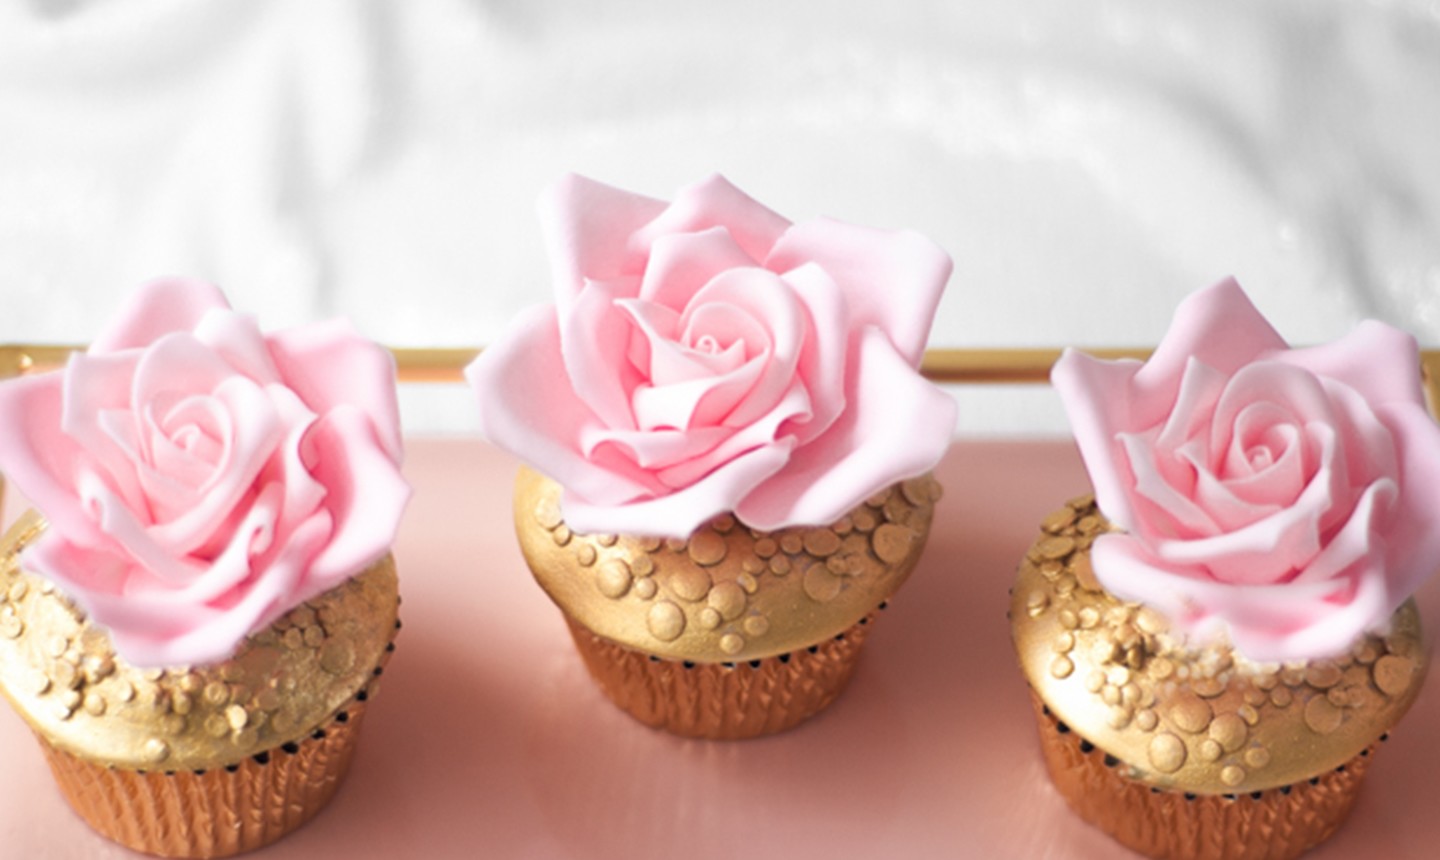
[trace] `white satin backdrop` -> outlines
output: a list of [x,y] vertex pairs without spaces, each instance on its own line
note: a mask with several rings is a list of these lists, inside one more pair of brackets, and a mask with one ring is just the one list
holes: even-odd
[[[548,299],[547,271],[533,214],[536,192],[566,169],[665,198],[677,186],[715,170],[795,220],[822,214],[875,225],[916,227],[952,252],[957,268],[931,337],[933,346],[1140,345],[1157,342],[1178,299],[1193,289],[1234,273],[1292,342],[1331,339],[1367,315],[1397,324],[1440,346],[1440,2],[1355,0],[1180,2],[1145,0],[888,0],[657,2],[170,0],[0,2],[0,342],[85,340],[115,308],[120,293],[153,274],[184,273],[212,279],[269,327],[346,313],[371,337],[400,346],[485,344],[520,307]],[[1065,424],[1048,389],[962,392],[962,433],[1063,433]],[[409,432],[467,432],[474,424],[462,390],[406,391]]]

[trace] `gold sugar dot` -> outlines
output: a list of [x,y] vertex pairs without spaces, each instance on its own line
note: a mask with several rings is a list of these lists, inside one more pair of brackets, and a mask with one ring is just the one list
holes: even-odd
[[618,541],[618,536],[615,534],[603,534],[597,535],[593,538],[601,547],[613,547]]
[[659,550],[663,543],[661,538],[653,536],[645,536],[637,539],[636,544],[641,550],[647,553],[653,553]]
[[1147,756],[1152,766],[1160,772],[1169,774],[1178,771],[1183,765],[1187,756],[1185,744],[1176,736],[1169,733],[1159,733],[1152,738],[1147,749]]
[[113,689],[116,699],[123,703],[127,703],[131,701],[135,698],[135,688],[128,680],[120,679]]
[[792,568],[789,558],[783,555],[776,555],[769,560],[769,571],[776,576],[783,576],[789,573]]
[[1075,555],[1070,564],[1070,570],[1082,588],[1089,591],[1100,591],[1101,587],[1095,575],[1089,554]]
[[598,552],[592,544],[588,543],[581,543],[576,550],[576,560],[581,566],[586,567],[593,565],[596,561],[598,557]]
[[566,525],[562,524],[552,531],[552,539],[557,546],[563,547],[568,545],[571,541],[573,537],[572,531]]
[[1236,765],[1228,765],[1221,770],[1220,779],[1228,786],[1234,787],[1240,785],[1244,780],[1246,776],[1244,769]]
[[742,573],[736,577],[735,582],[745,592],[752,595],[756,593],[759,587],[759,583],[754,576],[747,573]]
[[324,631],[318,626],[309,626],[304,629],[303,638],[306,646],[313,648],[319,647],[323,642],[325,638]]
[[354,665],[356,659],[353,647],[348,641],[339,639],[331,639],[321,647],[319,655],[319,662],[322,669],[326,672],[333,675],[341,675],[349,671]]
[[816,602],[825,603],[837,598],[842,589],[842,580],[830,572],[823,565],[815,564],[805,571],[803,582],[803,589],[806,595]]
[[1212,738],[1207,738],[1198,744],[1196,752],[1198,759],[1206,763],[1212,763],[1219,760],[1223,754],[1224,750],[1221,744]]
[[193,701],[189,694],[182,691],[178,691],[172,694],[171,701],[171,707],[174,712],[182,716],[189,714],[193,708]]
[[664,544],[669,551],[677,553],[685,551],[688,545],[688,538],[671,537],[665,539]]
[[811,555],[822,558],[830,556],[840,548],[841,538],[832,530],[825,528],[815,528],[807,531],[803,537],[804,550]]
[[22,578],[14,581],[7,592],[11,602],[19,602],[24,598],[28,591],[28,581]]
[[151,738],[146,741],[142,748],[142,756],[149,762],[154,763],[158,763],[162,762],[170,756],[170,747],[165,741],[158,738]]
[[717,629],[722,621],[722,617],[720,613],[712,607],[707,606],[701,609],[697,615],[697,622],[702,629],[707,631]]
[[746,618],[743,623],[744,632],[751,637],[759,637],[764,635],[770,630],[770,623],[766,617],[758,615],[753,615]]
[[1072,650],[1075,646],[1075,639],[1073,634],[1069,632],[1062,632],[1053,639],[1053,649],[1060,653],[1066,653]]
[[738,654],[743,650],[745,643],[744,639],[740,635],[733,633],[728,633],[721,637],[719,644],[721,650],[727,654],[732,655]]
[[763,559],[769,559],[777,553],[779,548],[775,540],[771,538],[767,537],[756,541],[754,548],[755,553]]
[[1375,686],[1388,696],[1398,696],[1409,687],[1415,666],[1414,662],[1408,658],[1390,655],[1376,659],[1372,669],[1372,675]]
[[669,587],[677,596],[686,601],[695,602],[704,599],[711,589],[712,583],[709,574],[701,570],[689,569],[682,569],[675,572],[668,580]]
[[685,628],[685,617],[683,611],[674,603],[667,601],[661,601],[652,605],[647,615],[647,626],[652,635],[661,640],[667,642],[672,641],[679,637]]
[[1293,695],[1287,686],[1277,686],[1271,691],[1270,700],[1273,705],[1278,708],[1284,708],[1289,706],[1293,700]]
[[1209,704],[1188,691],[1183,691],[1176,695],[1170,707],[1169,716],[1176,726],[1184,731],[1197,734],[1206,730],[1212,719],[1213,712]]
[[536,523],[546,530],[552,530],[558,527],[563,522],[558,501],[555,497],[543,497],[537,503],[533,512]]
[[645,577],[650,575],[654,572],[655,568],[653,559],[648,555],[640,555],[629,561],[629,568],[635,577]]
[[231,729],[235,731],[239,731],[245,727],[248,721],[248,714],[243,706],[236,704],[232,704],[226,708],[224,712],[226,720]]
[[844,516],[833,525],[834,531],[839,535],[844,536],[850,534],[854,529],[854,524],[852,519],[848,516]]
[[1226,688],[1225,683],[1216,678],[1211,677],[1207,678],[1200,678],[1193,681],[1191,685],[1193,691],[1199,696],[1206,698],[1214,698],[1219,696]]
[[718,565],[727,556],[727,546],[724,538],[720,535],[710,531],[703,531],[694,535],[689,542],[688,549],[689,556],[697,565],[706,566]]
[[855,529],[861,532],[868,533],[874,530],[877,525],[877,521],[873,514],[867,510],[859,510],[852,515],[852,519]]
[[629,566],[623,561],[618,559],[608,560],[598,568],[595,581],[598,589],[602,595],[612,599],[618,599],[628,592],[632,581],[632,577]]
[[1073,662],[1067,657],[1063,655],[1057,655],[1051,664],[1050,671],[1052,676],[1058,679],[1062,679],[1066,678],[1073,672],[1075,667]]
[[84,709],[89,715],[97,717],[103,715],[106,709],[106,701],[102,696],[94,692],[90,692],[84,697],[83,704]]
[[1082,629],[1092,629],[1098,625],[1100,621],[1100,615],[1094,606],[1085,606],[1079,610],[1079,624]]
[[716,585],[710,592],[708,598],[709,607],[726,620],[732,620],[738,617],[744,610],[746,603],[746,597],[744,591],[736,584],[732,582],[725,582]]
[[781,547],[785,553],[792,555],[799,554],[803,549],[803,541],[800,535],[793,532],[782,535],[780,542]]
[[1119,730],[1124,728],[1132,721],[1132,713],[1130,709],[1122,706],[1115,706],[1108,709],[1106,720],[1109,726],[1113,729]]
[[1062,610],[1059,614],[1059,619],[1062,627],[1069,630],[1073,630],[1079,627],[1079,619],[1076,612],[1068,608]]
[[884,563],[894,565],[902,561],[908,554],[916,536],[915,532],[905,526],[888,523],[877,527],[871,535],[871,547],[876,556]]
[[1120,704],[1122,699],[1122,695],[1119,688],[1113,685],[1107,685],[1102,688],[1101,695],[1102,700],[1108,705],[1114,706]]
[[655,596],[658,588],[653,578],[648,577],[639,580],[634,584],[633,589],[635,594],[642,599],[649,600]]
[[234,734],[234,745],[243,748],[252,747],[259,741],[259,733],[257,729],[253,727],[248,727]]
[[1304,711],[1304,721],[1311,730],[1318,734],[1327,735],[1338,729],[1342,723],[1344,718],[1343,711],[1337,707],[1326,698],[1321,696],[1316,696],[1306,703]]
[[1036,550],[1041,559],[1054,560],[1063,559],[1075,550],[1075,539],[1065,536],[1052,536],[1041,539],[1036,546]]
[[292,628],[285,631],[281,638],[283,645],[290,650],[299,650],[305,647],[303,632],[296,628]]
[[1149,607],[1142,607],[1136,615],[1135,624],[1143,632],[1153,635],[1158,635],[1168,630],[1168,623],[1162,614]]
[[1238,714],[1227,713],[1216,716],[1209,726],[1209,735],[1223,747],[1226,752],[1233,752],[1239,749],[1245,742],[1248,732],[1246,722]]
[[1076,514],[1073,509],[1066,507],[1048,514],[1041,522],[1041,528],[1048,533],[1056,534],[1075,521]]
[[1259,723],[1260,717],[1258,710],[1249,704],[1243,704],[1237,710],[1237,715],[1249,726],[1253,727]]
[[1332,663],[1322,663],[1310,666],[1305,675],[1306,683],[1315,688],[1324,690],[1332,687],[1339,683],[1343,676],[1343,672],[1340,667]]
[[1271,759],[1271,754],[1265,747],[1253,747],[1244,753],[1244,761],[1250,767],[1257,770],[1266,767],[1269,763]]
[[1106,685],[1106,679],[1104,673],[1098,670],[1093,670],[1087,674],[1085,681],[1085,687],[1087,691],[1093,694],[1099,694]]
[[230,733],[230,726],[223,714],[216,713],[208,716],[205,721],[204,725],[204,729],[207,734],[213,738],[222,738],[226,736]]
[[1158,715],[1152,710],[1147,708],[1138,712],[1136,716],[1136,723],[1139,728],[1144,731],[1152,731],[1158,726]]
[[734,527],[736,523],[735,518],[729,513],[717,516],[710,526],[717,532],[724,534],[730,532]]

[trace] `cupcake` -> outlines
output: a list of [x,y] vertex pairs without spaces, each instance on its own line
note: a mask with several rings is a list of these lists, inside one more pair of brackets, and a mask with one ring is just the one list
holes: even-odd
[[1147,362],[1105,362],[1068,350],[1052,371],[1095,490],[1049,514],[1020,567],[1011,607],[1013,637],[1039,720],[1042,752],[1054,784],[1077,813],[1135,851],[1162,858],[1289,858],[1319,843],[1343,823],[1380,743],[1416,699],[1427,665],[1413,592],[1440,564],[1440,430],[1425,410],[1415,341],[1393,328],[1370,321],[1328,346],[1291,350],[1231,280],[1187,298],[1161,345]]
[[265,336],[250,317],[233,312],[218,289],[195,282],[164,279],[142,287],[88,351],[72,356],[64,370],[0,384],[0,468],[36,507],[12,526],[0,544],[0,690],[34,731],[64,796],[96,831],[133,849],[167,856],[216,857],[259,848],[304,823],[324,807],[345,775],[365,710],[398,629],[396,571],[388,551],[410,490],[398,472],[401,450],[392,358],[339,322],[305,326]]
[[606,695],[645,724],[689,736],[735,739],[788,729],[828,705],[846,685],[871,621],[916,565],[940,490],[928,473],[947,448],[956,416],[952,399],[916,373],[933,314],[951,266],[944,252],[921,236],[819,220],[793,225],[717,176],[685,188],[668,204],[573,176],[557,182],[540,204],[558,302],[526,313],[467,369],[486,437],[529,463],[515,485],[515,525],[528,566],[564,615],[587,667]]

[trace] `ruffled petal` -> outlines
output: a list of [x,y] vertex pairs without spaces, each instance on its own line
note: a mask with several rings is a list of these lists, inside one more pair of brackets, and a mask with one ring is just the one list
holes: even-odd
[[562,494],[561,508],[567,524],[577,533],[621,533],[679,538],[686,537],[711,518],[732,509],[734,498],[743,497],[759,484],[781,468],[791,456],[794,440],[786,439],[773,445],[756,449],[732,459],[689,486],[645,499],[615,506],[594,505],[568,489]]
[[176,332],[190,332],[210,310],[228,310],[230,306],[223,293],[213,285],[201,281],[178,278],[166,278],[148,282],[132,293],[109,324],[92,342],[89,348],[90,354],[100,354],[147,346],[164,335]]
[[402,462],[403,453],[394,357],[388,350],[362,337],[348,321],[339,320],[294,328],[271,335],[267,340],[269,354],[284,381],[315,414],[324,414],[343,405],[353,406],[369,417],[377,441],[395,462]]
[[699,232],[662,235],[655,239],[640,287],[639,298],[645,301],[677,309],[684,308],[698,291],[716,276],[731,269],[757,266],[757,262],[738,245],[724,226],[716,226]]
[[465,369],[465,375],[473,390],[480,393],[479,412],[480,431],[495,445],[509,450],[580,497],[600,505],[617,505],[660,491],[662,487],[647,472],[620,456],[587,458],[580,452],[580,440],[588,426],[604,426],[573,392],[562,362],[557,311],[554,307],[536,307],[520,314],[502,336]]
[[1130,500],[1130,489],[1136,480],[1119,434],[1144,429],[1147,425],[1133,423],[1128,393],[1131,382],[1142,365],[1134,360],[1104,361],[1067,347],[1052,368],[1050,378],[1052,386],[1061,399],[1101,511],[1111,522],[1124,529],[1134,532],[1142,523]]
[[628,360],[631,344],[629,315],[616,303],[621,297],[613,284],[589,281],[576,296],[570,308],[559,313],[559,345],[567,377],[567,387],[607,426],[618,429],[635,429],[636,425],[630,400],[632,390],[643,381]]
[[881,330],[871,327],[864,331],[856,354],[848,408],[825,434],[797,450],[784,468],[741,500],[735,509],[738,517],[752,528],[772,530],[796,524],[828,523],[837,520],[859,501],[900,480],[915,477],[933,467],[950,444],[956,418],[956,404],[951,397],[919,376]]
[[549,257],[557,302],[565,310],[581,289],[586,279],[611,280],[623,275],[640,275],[645,263],[644,251],[631,250],[631,235],[666,210],[664,202],[611,187],[574,174],[567,174],[558,180],[540,198],[539,215]]
[[953,266],[950,257],[932,241],[913,231],[895,231],[864,227],[826,219],[818,219],[795,225],[777,243],[764,265],[773,271],[784,273],[810,262],[820,265],[845,293],[853,330],[875,325],[887,335],[900,353],[913,368],[919,366],[937,306]]
[[1375,405],[1402,402],[1424,407],[1419,351],[1415,339],[1408,334],[1378,321],[1365,320],[1345,336],[1325,345],[1284,351],[1273,356],[1273,360],[1307,370],[1319,377],[1340,383],[1358,392],[1365,401]]
[[722,176],[716,174],[679,189],[669,207],[631,236],[627,250],[632,257],[648,258],[653,252],[653,246],[663,236],[682,233],[699,233],[722,226],[741,250],[756,264],[763,262],[789,226],[790,222],[741,191]]
[[301,457],[307,469],[325,490],[321,505],[329,514],[333,529],[323,547],[310,563],[309,571],[296,596],[303,601],[320,594],[361,571],[385,555],[394,542],[401,514],[411,495],[411,489],[388,452],[376,444],[367,429],[368,418],[357,409],[341,406],[318,419],[301,442]]

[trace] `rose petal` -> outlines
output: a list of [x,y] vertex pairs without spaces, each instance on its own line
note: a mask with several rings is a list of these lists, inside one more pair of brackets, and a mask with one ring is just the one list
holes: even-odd
[[654,240],[639,291],[639,299],[675,309],[684,308],[698,291],[714,278],[727,270],[758,266],[757,259],[746,253],[722,225],[696,232],[661,235]]
[[636,231],[629,241],[628,250],[632,259],[653,256],[653,246],[663,236],[682,233],[701,233],[716,227],[723,227],[741,250],[757,265],[764,260],[790,225],[789,221],[758,202],[737,188],[722,176],[717,174],[679,189],[670,205],[652,221]]
[[808,391],[796,380],[785,395],[772,408],[770,413],[743,427],[731,430],[714,448],[685,462],[669,466],[658,473],[659,479],[669,487],[683,487],[697,480],[730,459],[758,447],[772,445],[781,438],[780,427],[791,421],[807,421],[810,414]]
[[1148,427],[1163,420],[1176,395],[1176,388],[1186,366],[1193,358],[1228,377],[1269,350],[1286,350],[1287,344],[1259,312],[1234,280],[1228,279],[1189,296],[1177,307],[1171,326],[1150,358],[1135,374],[1128,397],[1130,414],[1126,421],[1127,428]]
[[530,463],[576,495],[598,505],[617,505],[661,491],[663,486],[647,472],[617,454],[607,457],[599,450],[593,458],[583,456],[578,446],[587,426],[600,425],[593,412],[574,395],[560,357],[559,326],[555,307],[537,307],[521,314],[503,335],[464,370],[472,390],[485,393],[480,402],[480,429],[487,439]]
[[1440,567],[1440,515],[1440,474],[1440,427],[1424,408],[1411,403],[1391,402],[1376,408],[1377,417],[1391,432],[1396,448],[1399,467],[1396,474],[1401,492],[1386,536],[1386,572],[1392,611]]
[[850,387],[849,407],[823,435],[797,450],[787,465],[740,501],[734,510],[743,521],[754,528],[773,530],[791,525],[833,522],[845,514],[855,503],[894,483],[923,473],[937,462],[950,443],[956,417],[955,400],[914,373],[907,359],[897,352],[884,331],[871,327],[862,333]]
[[1130,383],[1142,364],[1134,360],[1103,361],[1068,347],[1053,366],[1050,375],[1051,384],[1061,399],[1101,511],[1117,526],[1132,532],[1140,527],[1141,521],[1130,502],[1129,489],[1135,479],[1119,433],[1142,429],[1132,422],[1129,400]]
[[13,379],[0,386],[0,471],[19,488],[56,528],[87,547],[107,547],[111,541],[96,526],[73,488],[81,472],[95,473],[102,468],[70,437],[55,431],[61,422],[63,396],[61,374],[52,373]]
[[783,274],[810,262],[822,267],[845,293],[854,332],[868,326],[880,327],[911,366],[919,367],[936,308],[953,267],[949,256],[930,240],[912,231],[891,231],[852,225],[828,219],[818,219],[793,226],[777,243],[765,262],[766,268]]
[[665,211],[666,203],[617,189],[571,173],[562,177],[541,196],[539,206],[540,219],[550,261],[557,299],[562,310],[567,309],[587,279],[610,280],[622,275],[639,275],[644,265],[643,252],[630,250],[630,236]]
[[570,388],[579,399],[606,425],[618,429],[636,429],[635,418],[632,411],[631,393],[643,380],[626,359],[630,349],[629,317],[615,301],[622,296],[613,284],[587,281],[569,309],[561,312],[559,344]]
[[328,540],[312,560],[306,577],[297,591],[297,600],[308,600],[358,573],[385,555],[395,540],[399,519],[412,493],[395,463],[367,431],[368,417],[355,408],[340,407],[319,418],[301,444],[301,454],[308,470],[326,490],[322,503],[333,523],[333,530],[327,533]]
[[[196,324],[193,334],[196,340],[203,344],[235,371],[262,385],[281,382],[281,374],[275,363],[265,336],[252,316],[227,310],[215,309],[206,313]],[[312,340],[328,337],[335,325],[322,323],[305,327],[310,331]],[[363,365],[355,370],[363,376]]]
[[680,538],[687,537],[704,522],[730,509],[732,499],[743,496],[782,467],[791,455],[793,440],[783,439],[773,445],[756,449],[730,460],[698,481],[655,498],[614,506],[591,505],[585,498],[566,489],[561,504],[567,524],[575,531],[583,533],[621,532],[629,534]]
[[378,442],[395,462],[402,462],[403,453],[394,357],[388,350],[362,337],[348,321],[337,320],[293,328],[270,335],[267,340],[269,353],[285,384],[297,393],[312,412],[322,415],[343,405],[354,406],[369,417]]
[[620,431],[592,426],[585,428],[581,440],[582,450],[586,457],[593,457],[602,446],[613,445],[621,449],[625,457],[647,470],[663,469],[704,455],[736,432],[730,428],[715,426],[680,430]]
[[851,337],[852,327],[844,293],[829,275],[817,264],[804,264],[781,276],[795,293],[806,312],[804,342],[796,368],[797,377],[802,381],[809,396],[809,414],[803,422],[793,421],[786,431],[794,434],[799,444],[806,444],[829,428],[847,406],[846,385],[847,357],[852,348]]
[[93,355],[147,346],[167,333],[191,331],[208,312],[215,309],[228,310],[230,306],[223,293],[211,284],[189,279],[167,278],[146,283],[130,295],[114,319],[91,343],[88,351]]
[[1367,402],[1376,405],[1394,402],[1405,402],[1424,407],[1419,352],[1415,339],[1406,333],[1378,321],[1366,320],[1340,339],[1321,346],[1288,350],[1272,356],[1276,361],[1302,368],[1323,379],[1333,380],[1354,390]]

